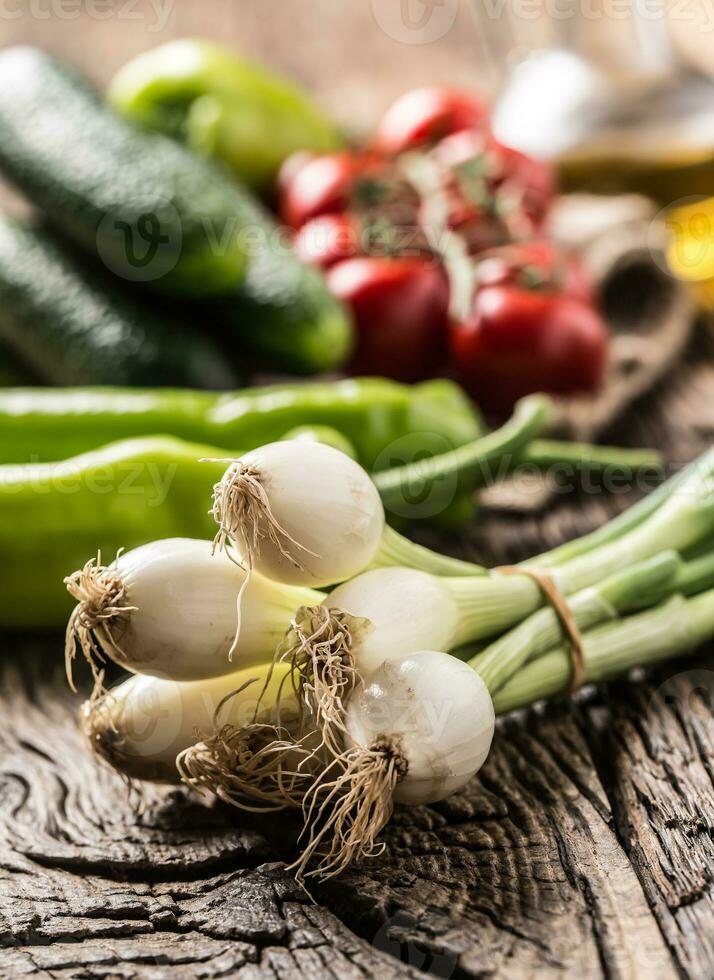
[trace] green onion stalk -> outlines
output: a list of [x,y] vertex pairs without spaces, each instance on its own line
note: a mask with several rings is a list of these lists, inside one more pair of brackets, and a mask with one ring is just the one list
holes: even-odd
[[[485,762],[493,736],[495,713],[568,688],[572,671],[559,616],[547,605],[542,584],[529,573],[544,571],[562,597],[568,597],[570,616],[583,638],[585,680],[594,680],[690,650],[714,633],[714,450],[675,476],[629,512],[576,542],[535,558],[510,574],[448,559],[409,542],[385,526],[384,505],[406,491],[437,489],[440,481],[474,480],[496,460],[525,452],[548,423],[548,401],[538,396],[521,401],[513,418],[501,430],[443,456],[384,473],[378,488],[356,461],[328,446],[292,441],[269,444],[230,462],[214,490],[215,548],[240,555],[248,572],[299,590],[334,587],[328,595],[298,609],[273,661],[286,679],[281,688],[297,705],[297,721],[286,735],[278,710],[269,712],[276,736],[266,739],[264,721],[237,734],[230,724],[182,752],[177,763],[185,781],[241,804],[260,806],[268,778],[270,805],[302,806],[307,820],[306,846],[295,867],[298,876],[339,874],[355,859],[378,853],[377,836],[396,803],[431,803],[458,791]],[[482,644],[469,660],[449,654],[468,643]],[[253,735],[260,747],[250,751],[250,779],[240,768]],[[240,771],[240,796],[228,794]],[[295,794],[295,766],[299,766],[299,793]],[[281,802],[281,785],[291,787]]]
[[[548,574],[563,595],[568,596],[601,582],[623,569],[628,570],[668,549],[683,553],[706,546],[714,533],[714,451],[710,451],[664,484],[648,497],[592,534],[523,563],[522,567],[537,569]],[[468,642],[494,637],[522,621],[545,603],[541,587],[529,575],[503,576],[498,570],[486,571],[477,565],[473,570],[481,573],[479,578],[460,585],[453,579],[448,580],[450,588],[465,595],[472,610],[479,596],[479,611],[473,619]],[[421,569],[435,573],[437,566],[430,566],[428,553]],[[397,547],[388,557],[392,564],[397,564],[398,553]],[[380,560],[387,553],[385,548],[380,554]]]
[[[298,613],[276,660],[289,668],[307,718],[305,733],[327,751],[301,799],[306,818],[305,847],[294,867],[299,877],[337,875],[357,859],[378,853],[377,835],[391,814],[394,802],[430,804],[460,789],[486,760],[494,732],[495,715],[568,689],[574,671],[558,612],[544,603],[541,585],[528,576],[489,573],[477,577],[439,578],[411,569],[427,584],[408,586],[404,568],[376,568],[352,579],[331,592],[318,608]],[[713,451],[665,484],[648,506],[638,505],[636,518],[616,518],[617,535],[606,528],[589,537],[592,546],[573,547],[564,560],[546,567],[561,594],[569,596],[569,613],[582,638],[585,682],[596,681],[690,651],[714,635],[714,553],[708,546],[714,535]],[[190,783],[220,793],[223,774],[215,764],[216,742],[196,744],[182,755],[182,771]],[[496,638],[467,662],[441,651],[488,635]],[[442,600],[447,593],[457,610],[455,627]],[[429,634],[414,627],[422,621],[435,624]],[[440,626],[446,642],[436,643]]]
[[[637,666],[652,666],[661,661],[689,653],[714,637],[714,589],[688,598],[676,594],[655,608],[621,620],[605,624],[587,634],[584,639],[585,661],[585,682],[596,683],[610,680]],[[560,645],[527,665],[496,693],[493,700],[496,713],[503,714],[530,705],[537,701],[551,697],[567,689],[571,667],[567,648]]]

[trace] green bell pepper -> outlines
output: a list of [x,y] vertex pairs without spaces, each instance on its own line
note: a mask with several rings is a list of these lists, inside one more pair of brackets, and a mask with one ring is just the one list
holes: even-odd
[[183,141],[193,149],[223,161],[248,186],[263,192],[270,187],[283,160],[295,151],[329,152],[344,144],[335,125],[303,90],[261,67],[247,62],[225,47],[207,40],[184,39],[171,42],[139,55],[121,69],[109,87],[108,98],[115,108],[143,127],[159,131]]

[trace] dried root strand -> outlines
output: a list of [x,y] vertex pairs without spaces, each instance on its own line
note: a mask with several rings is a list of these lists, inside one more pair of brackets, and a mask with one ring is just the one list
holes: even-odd
[[177,759],[177,769],[183,782],[195,789],[207,790],[222,800],[240,809],[255,812],[265,812],[300,807],[306,790],[314,777],[303,764],[311,754],[308,749],[295,740],[290,730],[279,725],[254,721],[251,725],[240,728],[226,724],[212,736],[183,751]]
[[130,793],[135,789],[135,780],[149,780],[157,782],[177,782],[176,773],[167,767],[165,763],[125,750],[125,739],[115,723],[115,714],[116,700],[111,690],[106,692],[103,685],[103,676],[101,672],[96,679],[92,693],[82,706],[80,713],[80,728],[92,752],[120,775],[125,782]]
[[227,546],[232,543],[246,562],[248,571],[252,571],[254,560],[260,553],[261,540],[266,536],[285,559],[299,569],[304,568],[292,549],[318,557],[294,539],[280,524],[273,513],[268,495],[262,483],[260,471],[255,467],[237,460],[226,460],[230,465],[220,481],[214,485],[211,513],[218,526],[213,545],[215,553],[223,550],[236,562]]
[[[229,662],[233,657],[240,638],[242,598],[252,576],[255,560],[260,554],[261,540],[267,536],[285,560],[302,570],[303,566],[294,553],[296,549],[314,557],[318,557],[294,539],[280,524],[273,513],[268,495],[261,481],[260,471],[255,467],[237,460],[205,460],[213,462],[230,462],[229,466],[220,481],[214,485],[211,513],[218,527],[213,543],[213,553],[224,551],[231,561],[246,569],[247,573],[237,596],[237,620],[236,633],[229,652]],[[230,547],[232,543],[240,557],[236,559]]]
[[276,662],[288,663],[296,696],[301,707],[304,730],[315,729],[321,733],[321,743],[335,756],[341,754],[346,700],[361,680],[352,651],[358,634],[372,628],[369,621],[352,616],[337,609],[329,609],[322,604],[315,607],[301,607],[297,612],[283,642],[276,652]]
[[311,876],[324,880],[340,875],[355,861],[373,858],[383,853],[385,845],[376,842],[376,838],[392,816],[394,789],[408,771],[408,764],[397,743],[380,736],[368,748],[354,747],[343,752],[326,773],[323,781],[314,783],[306,795],[303,807],[305,825],[301,839],[307,836],[308,842],[300,856],[290,867],[299,882]]
[[[260,812],[288,808],[301,808],[308,820],[325,791],[325,774],[341,771],[346,757],[343,748],[345,702],[360,679],[351,651],[356,633],[370,627],[369,622],[321,605],[299,608],[283,643],[276,650],[273,666],[286,662],[290,669],[281,682],[274,705],[263,703],[271,674],[266,678],[251,724],[239,728],[230,724],[219,725],[218,719],[223,708],[237,692],[231,692],[219,704],[214,715],[215,732],[209,737],[204,737],[178,757],[177,767],[182,780],[193,788],[205,790],[240,809]],[[297,700],[297,712],[291,698],[291,713],[288,719],[281,718],[284,684],[291,684]],[[332,796],[340,798],[345,781],[340,779],[340,788]],[[384,755],[374,754],[376,768]]]
[[116,567],[101,565],[101,553],[89,560],[83,567],[64,579],[68,592],[78,602],[69,619],[65,640],[65,663],[68,682],[72,690],[76,691],[73,676],[73,663],[78,646],[90,667],[96,684],[101,672],[98,665],[108,657],[120,661],[127,659],[114,635],[113,629],[121,622],[125,621],[136,608],[128,603],[126,586]]

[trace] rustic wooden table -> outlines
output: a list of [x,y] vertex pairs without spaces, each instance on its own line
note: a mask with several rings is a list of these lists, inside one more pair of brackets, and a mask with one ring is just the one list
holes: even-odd
[[[487,766],[465,791],[437,806],[398,811],[385,836],[385,856],[316,891],[313,905],[284,872],[296,829],[287,817],[248,822],[179,791],[145,789],[130,796],[119,778],[89,757],[76,728],[77,698],[70,696],[63,678],[61,638],[5,638],[0,668],[0,977],[76,978],[379,977],[448,976],[714,978],[714,716],[714,650],[642,680],[618,683],[589,697],[561,702],[503,723]],[[166,27],[149,32],[151,5],[118,0],[108,22],[94,16],[103,6],[35,0],[17,17],[5,15],[22,5],[5,4],[0,13],[0,43],[33,40],[69,55],[102,79],[133,51],[173,35],[201,32],[230,38],[312,83],[338,109],[351,99],[366,119],[389,94],[428,77],[467,78],[473,50],[465,25],[428,46],[409,46],[377,29],[368,3],[277,1],[174,3]],[[625,443],[657,446],[679,464],[710,444],[714,435],[714,358],[703,338],[673,378],[608,435]],[[560,499],[547,513],[526,519],[488,514],[462,539],[440,544],[489,562],[514,561],[598,525],[634,495],[593,493]],[[81,6],[80,20],[57,17]]]

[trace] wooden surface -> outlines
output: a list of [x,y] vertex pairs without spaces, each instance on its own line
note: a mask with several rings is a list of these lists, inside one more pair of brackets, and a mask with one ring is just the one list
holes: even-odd
[[[121,780],[90,758],[76,729],[77,698],[70,695],[62,676],[60,639],[4,639],[0,671],[0,978],[254,978],[458,977],[714,978],[714,716],[714,652],[665,668],[652,678],[615,684],[593,697],[568,700],[502,723],[489,763],[465,791],[441,805],[398,811],[386,835],[386,855],[316,892],[314,905],[285,874],[282,863],[292,851],[296,826],[284,817],[251,822],[183,793],[149,788],[130,796]],[[79,19],[43,15],[52,2],[1,5],[0,45],[31,40],[71,57],[102,83],[129,54],[173,36],[200,32],[228,40],[309,82],[342,117],[364,125],[392,95],[426,78],[464,80],[486,69],[467,2],[459,4],[456,24],[433,44],[414,46],[384,33],[368,0],[174,0],[165,27],[156,32],[152,4],[117,1],[108,20],[87,14],[102,7],[82,0]],[[676,464],[691,458],[714,438],[714,370],[711,349],[702,344],[672,382],[609,434],[612,440],[661,447]],[[489,562],[513,561],[596,526],[637,494],[563,496],[548,513],[523,520],[491,513],[450,548]],[[55,12],[77,8],[56,0]]]
[[[280,862],[291,855],[297,826],[287,817],[250,822],[178,790],[145,789],[130,796],[121,780],[90,757],[76,729],[77,698],[68,693],[61,668],[62,640],[12,640],[5,640],[0,697],[0,977],[110,978],[276,977],[415,977],[425,973],[450,977],[711,978],[714,974],[714,715],[714,650],[669,666],[647,680],[622,682],[575,702],[567,700],[502,723],[487,766],[465,791],[438,806],[399,809],[386,834],[387,854],[316,891],[313,905],[286,875]],[[714,432],[714,371],[710,347],[701,343],[691,363],[623,425],[623,439],[662,446],[679,463],[710,443]],[[489,561],[506,562],[595,526],[633,496],[593,494],[563,499],[545,516],[520,520],[489,515],[453,548]]]

